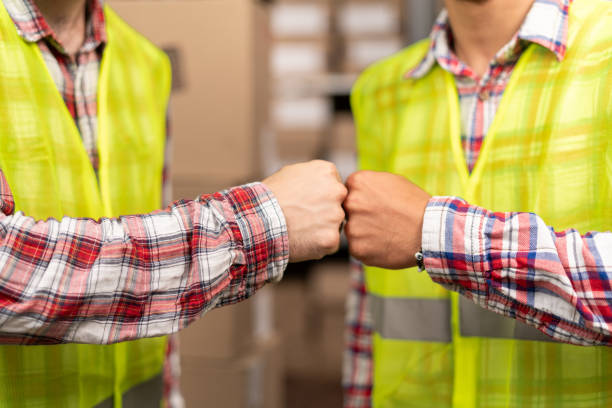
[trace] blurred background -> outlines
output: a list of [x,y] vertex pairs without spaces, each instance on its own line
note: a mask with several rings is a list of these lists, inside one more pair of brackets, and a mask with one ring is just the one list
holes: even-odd
[[[428,35],[442,1],[430,0],[111,0],[107,1],[130,24],[169,54],[173,67],[173,89],[170,120],[173,153],[172,172],[174,190],[172,199],[190,198],[262,178],[289,163],[319,158],[334,161],[344,178],[356,169],[354,130],[349,103],[350,88],[363,68]],[[245,302],[213,311],[181,333],[182,390],[188,407],[261,408],[339,407],[342,403],[341,376],[345,296],[349,288],[348,255],[345,243],[339,253],[322,261],[290,265],[281,284],[270,285]]]

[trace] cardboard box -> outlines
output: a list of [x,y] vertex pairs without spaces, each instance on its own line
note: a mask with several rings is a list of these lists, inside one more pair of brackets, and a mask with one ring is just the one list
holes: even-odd
[[186,358],[205,358],[211,361],[215,359],[220,360],[237,357],[247,349],[263,339],[273,336],[275,332],[273,315],[274,287],[265,287],[257,292],[253,297],[237,304],[214,309],[205,314],[198,320],[180,332],[181,355]]
[[280,350],[280,342],[277,336],[246,350],[245,354],[233,359],[221,360],[211,360],[204,358],[193,357],[187,358],[183,357],[181,361],[181,388],[187,408],[198,407],[249,408],[283,408],[285,399],[284,386],[284,367]]
[[[296,115],[296,119],[299,119],[299,126],[289,127],[294,122],[287,120],[285,128],[277,124],[275,131],[276,144],[274,149],[282,164],[288,164],[293,162],[320,159],[328,160],[335,163],[343,180],[356,170],[357,164],[355,138],[355,128],[351,115],[345,114],[333,117],[333,122],[329,125],[329,113],[324,114],[326,119],[319,122],[305,113],[309,111],[306,106],[300,108],[296,106],[294,110]],[[321,104],[329,109],[324,111],[330,113],[329,100],[320,97]],[[316,123],[320,123],[316,126],[311,126]]]
[[345,310],[346,298],[350,288],[350,277],[348,261],[323,261],[314,266],[309,277],[307,295],[306,299],[311,311],[308,326],[313,335],[312,343],[317,349],[316,353],[319,357],[321,375],[332,377],[341,378],[343,355],[345,344],[344,332],[345,328]]
[[[170,107],[173,156],[172,169],[173,179],[181,184],[200,183],[204,187],[208,185],[231,185],[259,177],[258,138],[262,123],[267,122],[268,62],[268,24],[267,7],[254,0],[108,0],[109,4],[132,26],[168,53],[173,61],[174,86]],[[174,198],[185,198],[176,194]]]
[[329,261],[319,262],[313,267],[309,277],[308,286],[308,298],[318,308],[322,308],[323,310],[340,309],[344,310],[347,295],[350,288],[350,273],[348,261],[328,260]]
[[337,14],[337,25],[341,34],[348,37],[379,35],[387,36],[390,35],[399,35],[401,31],[402,13],[401,1],[395,0],[383,0],[365,1],[361,0],[355,1],[345,1],[339,8]]
[[275,311],[280,333],[283,339],[282,350],[287,376],[315,376],[319,374],[319,367],[320,357],[313,358],[315,350],[312,341],[313,334],[309,332],[310,314],[310,307],[306,299],[308,288],[303,280],[289,279],[280,283],[278,287],[278,306]]
[[326,40],[316,40],[312,41],[277,41],[272,44],[270,54],[270,64],[271,74],[276,77],[317,75],[326,72],[328,68],[328,48]]
[[324,38],[328,36],[330,28],[330,7],[328,1],[305,1],[300,1],[278,2],[273,5],[270,22],[271,34],[274,39],[303,39]]
[[340,383],[344,345],[344,331],[345,303],[350,284],[348,265],[348,261],[322,261],[313,265],[306,281],[290,280],[280,283],[278,287],[278,305],[275,309],[280,331],[284,336],[283,348],[287,375],[302,378],[310,377]]
[[353,118],[351,114],[345,113],[347,114],[339,114],[334,116],[332,125],[330,146],[330,150],[335,151],[344,151],[352,153],[356,153],[356,131]]
[[346,72],[359,72],[375,62],[387,57],[397,52],[403,48],[403,39],[399,36],[392,36],[387,38],[371,39],[348,39],[345,43],[345,47],[343,69]]
[[[185,199],[190,200],[199,198],[203,194],[213,193],[224,190],[224,189],[244,183],[244,179],[227,180],[223,179],[207,179],[203,180],[198,177],[183,177],[179,178],[175,177],[172,184],[172,195],[173,199]],[[257,179],[253,178],[254,182]]]
[[321,158],[324,153],[330,125],[332,118],[332,109],[329,99],[324,97],[313,96],[311,97],[280,97],[275,99],[272,104],[272,117],[274,133],[276,144],[275,148],[282,165],[299,161],[304,161]]
[[274,99],[272,103],[272,122],[275,128],[286,130],[320,130],[327,127],[331,123],[332,117],[332,108],[330,100],[323,96],[311,96],[307,97],[279,97]]
[[324,154],[325,139],[327,136],[326,130],[299,129],[294,130],[276,130],[277,146],[277,150],[280,160],[283,165],[323,158]]

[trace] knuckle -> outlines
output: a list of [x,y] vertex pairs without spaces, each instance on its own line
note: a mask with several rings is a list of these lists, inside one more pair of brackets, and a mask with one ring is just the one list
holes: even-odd
[[322,161],[320,166],[319,169],[320,174],[327,179],[329,183],[333,182],[333,183],[337,182],[336,177],[336,171],[335,166],[331,163],[323,161]]
[[356,181],[361,181],[368,173],[368,171],[366,170],[360,170],[355,173],[354,174]]
[[310,160],[312,161],[305,162],[304,165],[308,170],[314,174],[318,174],[320,167],[320,165],[319,160]]
[[350,215],[352,213],[353,209],[353,199],[350,193],[345,199],[343,203],[343,207],[346,213]]
[[354,192],[350,192],[345,199],[344,204],[347,209],[352,212],[356,211],[358,207],[360,199],[358,194]]
[[328,170],[333,167],[333,164],[328,161],[319,159],[317,159],[312,161],[317,167],[323,170]]
[[340,183],[336,183],[334,194],[334,196],[336,200],[341,202],[345,200],[348,194],[348,191],[345,186]]
[[363,176],[365,172],[364,170],[358,170],[350,175],[349,177],[351,180],[353,184],[355,184],[359,182]]
[[346,217],[345,211],[341,208],[343,207],[339,207],[336,211],[334,215],[335,220],[339,223],[341,223]]
[[329,230],[321,234],[320,241],[320,246],[327,252],[333,251],[339,244],[339,240],[340,238],[339,233],[333,230]]
[[346,187],[349,189],[353,186],[355,177],[355,173],[352,173],[346,178],[345,183]]
[[363,251],[363,247],[360,241],[355,239],[349,239],[349,251],[352,256],[360,260],[362,260],[365,255]]
[[361,170],[351,174],[347,180],[347,186],[348,186],[350,190],[355,190],[359,188],[364,182],[364,179],[367,177],[368,171],[364,170]]
[[332,162],[323,160],[320,162],[322,162],[325,168],[329,170],[334,170],[335,172],[336,167]]
[[341,183],[338,183],[339,193],[342,199],[346,198],[348,194],[348,190],[346,186]]
[[327,170],[329,176],[333,178],[334,182],[340,183],[340,177],[337,169],[335,165],[336,164],[330,163],[330,167]]

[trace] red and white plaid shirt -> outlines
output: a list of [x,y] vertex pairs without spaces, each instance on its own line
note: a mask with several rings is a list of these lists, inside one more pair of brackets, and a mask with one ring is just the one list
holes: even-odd
[[[555,233],[534,214],[516,213],[492,213],[453,197],[434,197],[428,205],[423,226],[423,247],[426,268],[432,279],[449,289],[459,292],[486,308],[531,324],[556,339],[577,344],[612,344],[612,233],[593,233],[582,237],[575,231]],[[436,64],[453,74],[458,91],[461,113],[462,141],[469,170],[474,168],[484,138],[492,121],[515,64],[528,43],[536,43],[550,50],[560,60],[564,59],[567,42],[568,12],[572,0],[536,0],[519,31],[510,42],[499,51],[491,63],[488,72],[480,78],[452,52],[452,36],[446,12],[441,13],[431,33],[431,46],[424,60],[407,75],[415,78],[422,77]],[[343,377],[346,408],[371,407],[372,374],[372,324],[362,266],[354,262],[352,266],[352,288],[347,301],[347,346],[345,350]],[[457,265],[447,254],[468,254],[479,259],[499,259],[500,262]],[[533,259],[539,280],[514,268],[512,262],[523,257]],[[453,225],[453,235],[447,238],[443,225]],[[530,247],[530,242],[538,242],[537,248]],[[478,248],[480,252],[475,254],[472,248]],[[509,285],[521,281],[522,285]]]
[[[72,342],[102,344],[175,333],[210,309],[246,299],[267,282],[280,279],[288,260],[288,245],[285,221],[278,203],[263,184],[253,184],[210,195],[204,195],[193,201],[178,201],[165,210],[149,214],[96,221],[70,219],[37,221],[20,212],[16,212],[11,190],[0,168],[0,335],[2,343],[47,344]],[[86,39],[76,55],[68,56],[32,0],[2,0],[24,41],[38,44],[48,69],[77,125],[94,170],[98,168],[97,137],[97,88],[100,63],[106,40],[105,23],[101,0],[90,0],[87,4]],[[165,386],[164,395],[169,406],[181,406],[181,399],[178,390],[177,344],[171,335],[164,372]],[[169,156],[167,150],[164,174],[164,197],[169,197],[170,185],[168,178]],[[63,277],[48,282],[71,282],[71,285],[47,286],[43,277],[49,274]],[[123,257],[123,268],[116,268],[117,256]],[[141,275],[136,286],[129,276]],[[133,302],[135,298],[146,299],[146,305]],[[98,281],[96,285],[84,285],[92,279]]]

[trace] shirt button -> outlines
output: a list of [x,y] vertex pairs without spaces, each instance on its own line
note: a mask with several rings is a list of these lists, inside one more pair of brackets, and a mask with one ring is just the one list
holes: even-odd
[[483,89],[479,92],[478,97],[482,102],[487,101],[490,97],[490,93],[487,89]]

